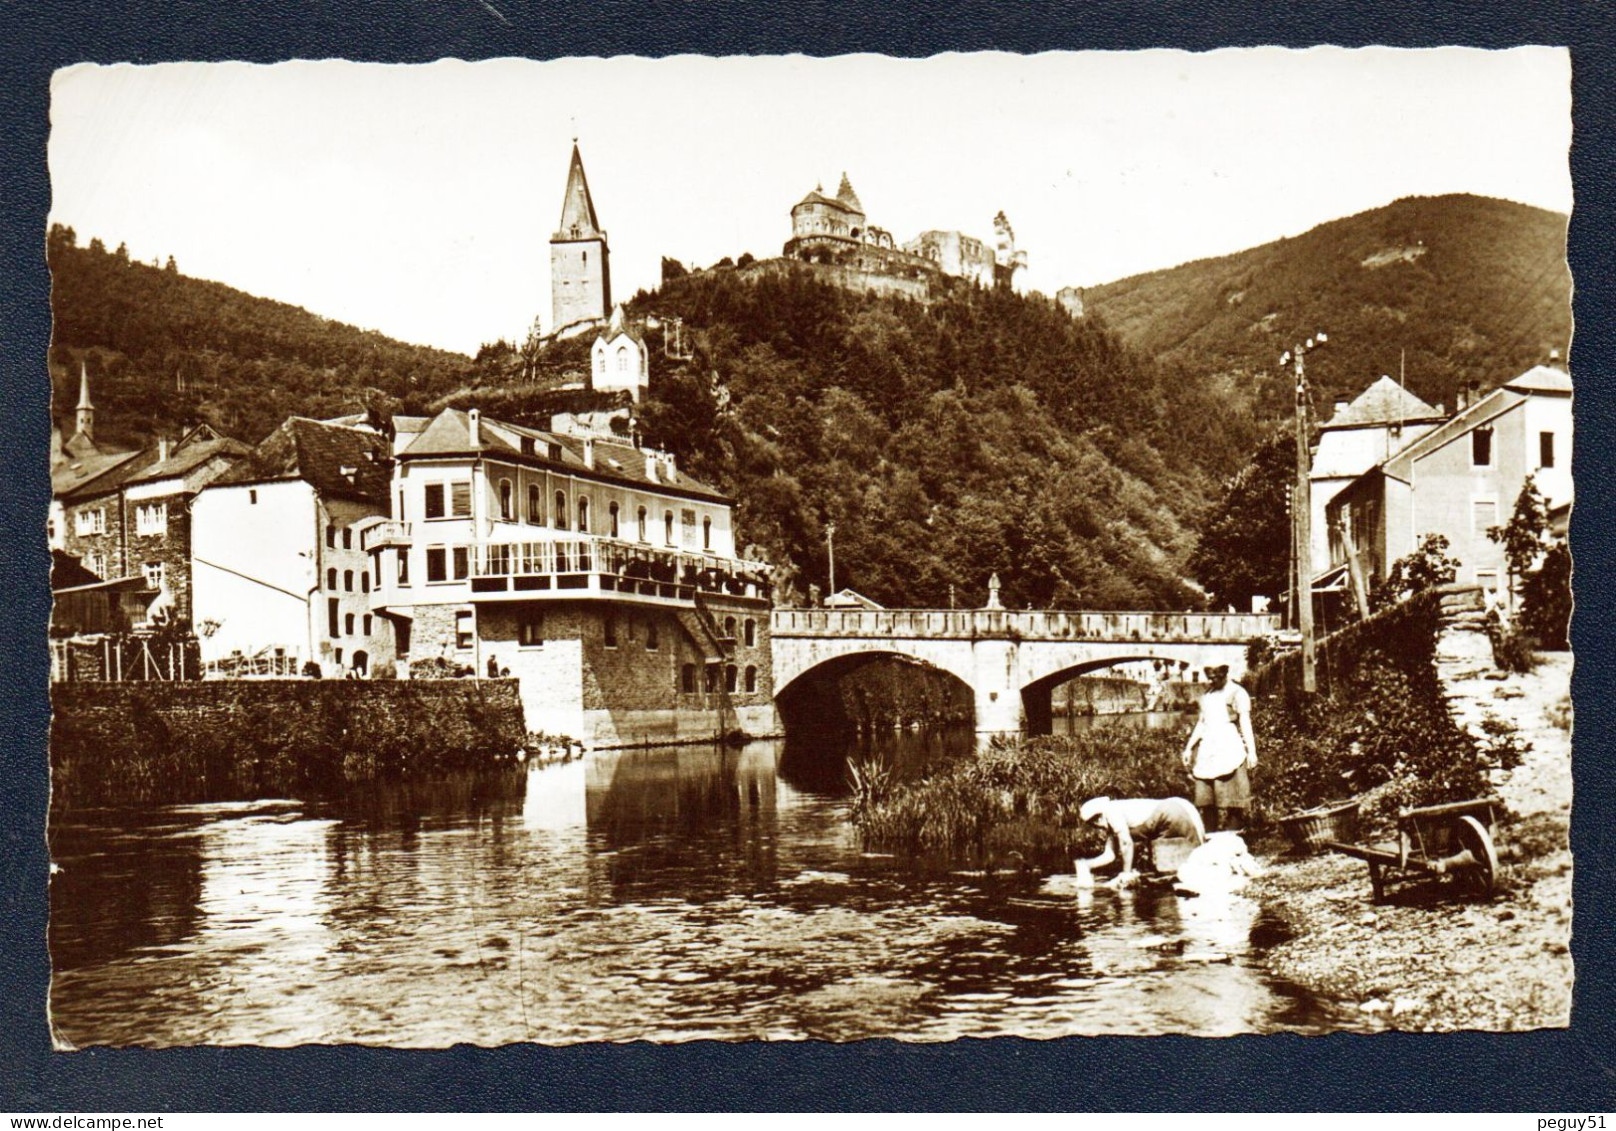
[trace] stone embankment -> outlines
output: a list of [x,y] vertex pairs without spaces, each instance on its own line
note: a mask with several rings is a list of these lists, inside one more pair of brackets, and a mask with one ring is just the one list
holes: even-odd
[[488,766],[514,757],[526,737],[515,680],[325,680],[275,679],[162,682],[69,682],[53,685],[50,750],[53,807],[109,806],[315,796],[376,779],[429,775]]
[[1329,853],[1274,867],[1252,889],[1296,934],[1268,955],[1274,972],[1323,994],[1358,1005],[1366,1028],[1511,1030],[1567,1025],[1573,973],[1571,953],[1571,860],[1568,841],[1571,794],[1570,678],[1573,661],[1569,653],[1545,654],[1530,674],[1502,673],[1495,668],[1483,613],[1475,601],[1457,594],[1446,601],[1434,659],[1451,715],[1483,752],[1513,745],[1519,764],[1490,771],[1493,787],[1511,811],[1497,838],[1505,872],[1498,893],[1484,902],[1453,897],[1445,883],[1427,882],[1396,891],[1382,905],[1371,904],[1366,866],[1355,860]]

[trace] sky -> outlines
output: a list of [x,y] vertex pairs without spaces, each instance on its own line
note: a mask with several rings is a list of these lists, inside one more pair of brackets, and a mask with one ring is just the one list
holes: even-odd
[[742,254],[776,256],[790,233],[789,207],[819,183],[832,192],[846,171],[871,222],[903,241],[926,229],[958,229],[991,242],[993,215],[1004,210],[1029,258],[1028,285],[1047,294],[1244,249],[1410,195],[1467,192],[1570,212],[1570,59],[1565,49],[1254,49],[1193,54],[1175,51],[943,55],[916,61],[870,56],[446,61],[416,66],[350,63],[81,65],[57,71],[51,86],[51,219],[146,261],[174,256],[180,270],[408,341],[473,353],[483,341],[521,339],[536,316],[549,328],[549,238],[559,220],[572,139],[577,137],[598,216],[609,237],[614,298],[657,285],[663,255],[699,267]]

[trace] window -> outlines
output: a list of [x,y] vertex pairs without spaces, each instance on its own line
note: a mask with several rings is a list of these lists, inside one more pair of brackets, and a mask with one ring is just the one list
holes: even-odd
[[249,489],[249,505],[256,505],[258,501],[257,493],[256,489]]
[[334,660],[336,664],[341,665],[343,658],[343,649],[339,647],[334,649]]
[[352,531],[351,527],[344,527],[341,532],[342,549],[352,549]]
[[581,497],[578,501],[578,518],[577,531],[584,533],[590,533],[589,514],[589,501],[587,497]]
[[328,598],[327,610],[328,614],[328,635],[334,638],[339,635],[340,619],[340,610],[338,598]]
[[745,669],[744,689],[746,693],[755,693],[757,690],[757,668],[753,665],[748,665]]
[[346,613],[344,619],[344,634],[350,636],[354,635],[355,621],[355,614],[351,613]]
[[456,612],[456,649],[461,650],[468,650],[473,647],[474,637],[474,615],[472,611],[464,610]]
[[620,508],[618,503],[611,502],[608,509],[609,529],[609,536],[617,539],[620,535]]
[[362,618],[362,634],[368,637],[372,634],[373,626],[373,618],[371,614],[364,614]]
[[333,591],[337,590],[337,570],[333,567],[326,570],[326,589]]
[[704,667],[704,691],[710,694],[715,693],[718,689],[720,676],[718,664],[711,664]]
[[680,668],[680,691],[687,694],[695,693],[697,689],[696,684],[695,664],[687,663]]
[[325,528],[325,541],[327,548],[335,548],[336,544],[336,528],[332,524],[327,524]]
[[744,623],[744,641],[747,647],[751,647],[756,645],[756,622],[751,618],[747,618]]
[[1484,545],[1488,542],[1487,530],[1497,524],[1497,501],[1478,499],[1473,501],[1472,538],[1475,545]]
[[429,519],[439,519],[445,517],[445,502],[444,485],[440,483],[429,483],[424,486],[424,518]]
[[166,503],[140,504],[136,509],[136,533],[140,535],[158,535],[165,534],[167,530],[167,510]]
[[1553,432],[1546,431],[1540,433],[1539,442],[1539,456],[1538,467],[1543,468],[1553,468],[1555,464],[1555,436]]
[[732,693],[736,692],[738,688],[738,671],[735,665],[731,664],[725,666],[725,687],[727,692]]
[[654,618],[648,618],[646,622],[645,647],[647,651],[659,651],[659,632],[657,623]]
[[527,519],[529,523],[542,525],[544,521],[544,516],[542,492],[538,484],[528,484]]
[[603,626],[604,645],[608,648],[616,648],[618,643],[617,622],[615,615],[608,613],[604,619]]
[[640,541],[648,541],[648,517],[647,508],[642,506],[638,508],[637,516],[638,526],[638,536]]
[[401,548],[396,551],[397,559],[397,585],[404,586],[409,586],[409,555],[407,549]]
[[354,588],[354,570],[345,570],[343,574],[343,589],[347,592],[352,592]]
[[620,346],[617,352],[618,372],[623,373],[627,372],[629,356],[629,352],[626,346]]
[[514,506],[514,496],[512,482],[507,479],[500,479],[499,488],[501,519],[505,521],[515,521],[516,517]]
[[603,352],[596,355],[596,371],[597,375],[604,375],[606,371],[606,360]]
[[83,561],[86,569],[97,576],[105,577],[105,555],[96,551],[91,551],[84,556]]
[[371,575],[369,571],[365,571],[360,574],[361,590],[364,593],[369,593],[371,589]]
[[710,517],[704,517],[702,522],[703,534],[703,549],[710,550],[712,545],[711,536],[712,521]]
[[80,535],[101,534],[105,532],[105,511],[99,507],[91,510],[84,510],[77,512],[75,519],[76,533]]
[[147,562],[142,568],[147,587],[154,590],[162,588],[165,574],[164,564],[159,562]]
[[468,548],[464,546],[457,546],[452,548],[453,566],[453,575],[455,580],[465,580],[469,573],[469,557]]
[[1472,465],[1478,467],[1486,467],[1492,465],[1492,444],[1493,434],[1491,428],[1479,428],[1472,432]]
[[675,522],[673,512],[670,510],[665,512],[665,541],[667,545],[671,546],[675,544]]
[[447,581],[447,553],[444,547],[427,547],[426,554],[426,578],[429,583]]
[[736,618],[732,616],[727,616],[723,623],[723,631],[725,639],[734,640],[736,637]]
[[450,485],[451,505],[451,516],[456,517],[468,517],[472,514],[471,505],[471,485],[466,482],[458,482]]
[[567,530],[567,504],[565,492],[559,490],[555,492],[554,503],[555,525],[557,529]]
[[544,642],[544,620],[542,607],[535,605],[522,605],[518,611],[518,641],[522,647],[541,647]]

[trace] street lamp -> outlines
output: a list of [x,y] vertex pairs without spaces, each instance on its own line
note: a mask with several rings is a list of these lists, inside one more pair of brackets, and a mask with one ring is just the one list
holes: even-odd
[[829,595],[833,596],[837,591],[835,583],[834,535],[837,527],[833,522],[826,525],[826,536],[829,572]]
[[1280,363],[1294,362],[1295,392],[1296,482],[1292,512],[1293,537],[1296,566],[1295,593],[1302,647],[1302,684],[1304,693],[1316,692],[1316,648],[1314,636],[1312,598],[1310,463],[1308,432],[1307,392],[1304,358],[1306,354],[1328,342],[1327,334],[1320,332],[1281,356]]

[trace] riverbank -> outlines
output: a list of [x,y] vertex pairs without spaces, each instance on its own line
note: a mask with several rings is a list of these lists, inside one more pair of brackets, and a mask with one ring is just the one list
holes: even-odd
[[1498,710],[1468,710],[1477,727],[1507,725],[1524,751],[1519,766],[1493,774],[1493,784],[1513,815],[1499,835],[1504,875],[1499,892],[1484,902],[1449,898],[1444,885],[1428,882],[1393,891],[1384,905],[1371,904],[1366,865],[1335,853],[1295,860],[1278,859],[1249,891],[1290,930],[1291,939],[1268,952],[1266,961],[1273,973],[1331,999],[1357,1007],[1369,1028],[1385,1026],[1412,1031],[1514,1030],[1567,1025],[1569,1021],[1573,972],[1570,950],[1572,861],[1569,846],[1571,779],[1569,695],[1571,655],[1548,654],[1534,672],[1502,678],[1478,671],[1447,684],[1471,708],[1490,701]]

